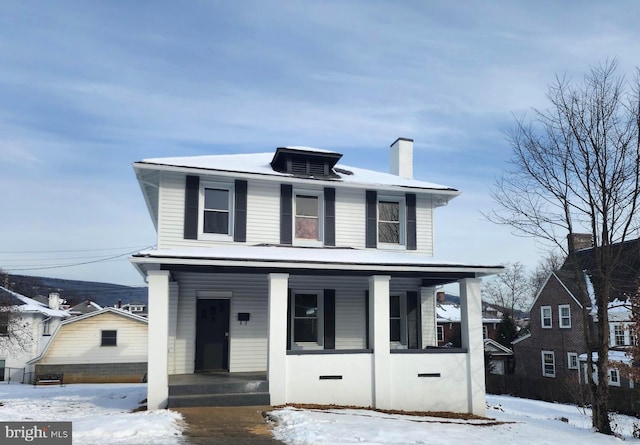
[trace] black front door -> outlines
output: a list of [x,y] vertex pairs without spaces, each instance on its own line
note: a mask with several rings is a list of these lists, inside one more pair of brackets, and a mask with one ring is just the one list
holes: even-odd
[[228,341],[229,329],[229,315],[230,301],[227,299],[197,299],[196,339],[195,371],[212,370],[228,370],[228,359],[229,345]]

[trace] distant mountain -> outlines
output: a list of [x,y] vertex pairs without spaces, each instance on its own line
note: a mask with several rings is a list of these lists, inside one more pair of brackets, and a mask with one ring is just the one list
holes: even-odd
[[91,300],[102,306],[115,306],[120,299],[123,303],[136,302],[142,302],[147,303],[147,286],[134,287],[108,283],[53,278],[6,274],[0,276],[0,284],[26,296],[33,298],[39,295],[46,296],[52,292],[57,292],[72,305],[77,304],[85,300]]

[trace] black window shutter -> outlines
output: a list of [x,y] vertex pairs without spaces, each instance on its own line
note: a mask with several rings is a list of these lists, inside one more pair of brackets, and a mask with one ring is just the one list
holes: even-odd
[[329,350],[335,349],[335,289],[325,289],[324,292],[324,349]]
[[370,337],[369,330],[370,322],[369,317],[370,319],[369,302],[369,290],[365,291],[365,335],[366,341],[365,343],[366,349],[370,349]]
[[335,188],[324,188],[324,246],[335,246]]
[[292,211],[292,185],[288,184],[281,184],[281,199],[280,206],[281,210],[280,215],[280,244],[288,245],[292,245],[292,222],[293,218]]
[[286,346],[288,351],[291,351],[292,339],[291,327],[292,323],[292,305],[295,303],[291,300],[293,299],[291,289],[288,289],[287,306],[287,335]]
[[421,349],[421,323],[419,295],[417,291],[408,291],[406,297],[407,317],[408,349]]
[[366,190],[366,248],[377,248],[377,191]]
[[235,180],[235,201],[234,230],[233,237],[235,242],[246,242],[247,216],[247,180]]
[[417,250],[417,237],[416,233],[417,229],[416,206],[416,194],[406,194],[407,217],[406,224],[406,250]]
[[184,239],[197,239],[198,229],[199,181],[199,176],[186,175],[185,192],[185,202],[184,225]]

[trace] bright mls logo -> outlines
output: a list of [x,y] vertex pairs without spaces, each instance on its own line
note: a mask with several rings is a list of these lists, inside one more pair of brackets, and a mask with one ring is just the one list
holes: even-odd
[[43,445],[72,445],[72,422],[0,422],[0,444],[20,444]]

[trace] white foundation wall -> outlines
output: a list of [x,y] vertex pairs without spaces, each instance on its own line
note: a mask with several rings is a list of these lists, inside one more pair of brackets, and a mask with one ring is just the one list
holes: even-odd
[[[391,354],[391,372],[392,378],[390,384],[391,402],[393,409],[400,409],[408,411],[437,411],[468,412],[469,406],[467,395],[467,382],[468,374],[467,353],[434,353],[418,354]],[[418,374],[440,374],[440,376],[418,377]]]
[[[286,399],[287,403],[299,403],[349,405],[355,405],[365,407],[372,406],[372,354],[361,353],[357,354],[329,354],[307,355],[290,355],[286,357],[287,365],[286,369],[287,379]],[[321,376],[331,376],[335,379],[320,379]],[[342,379],[334,378],[338,376]]]

